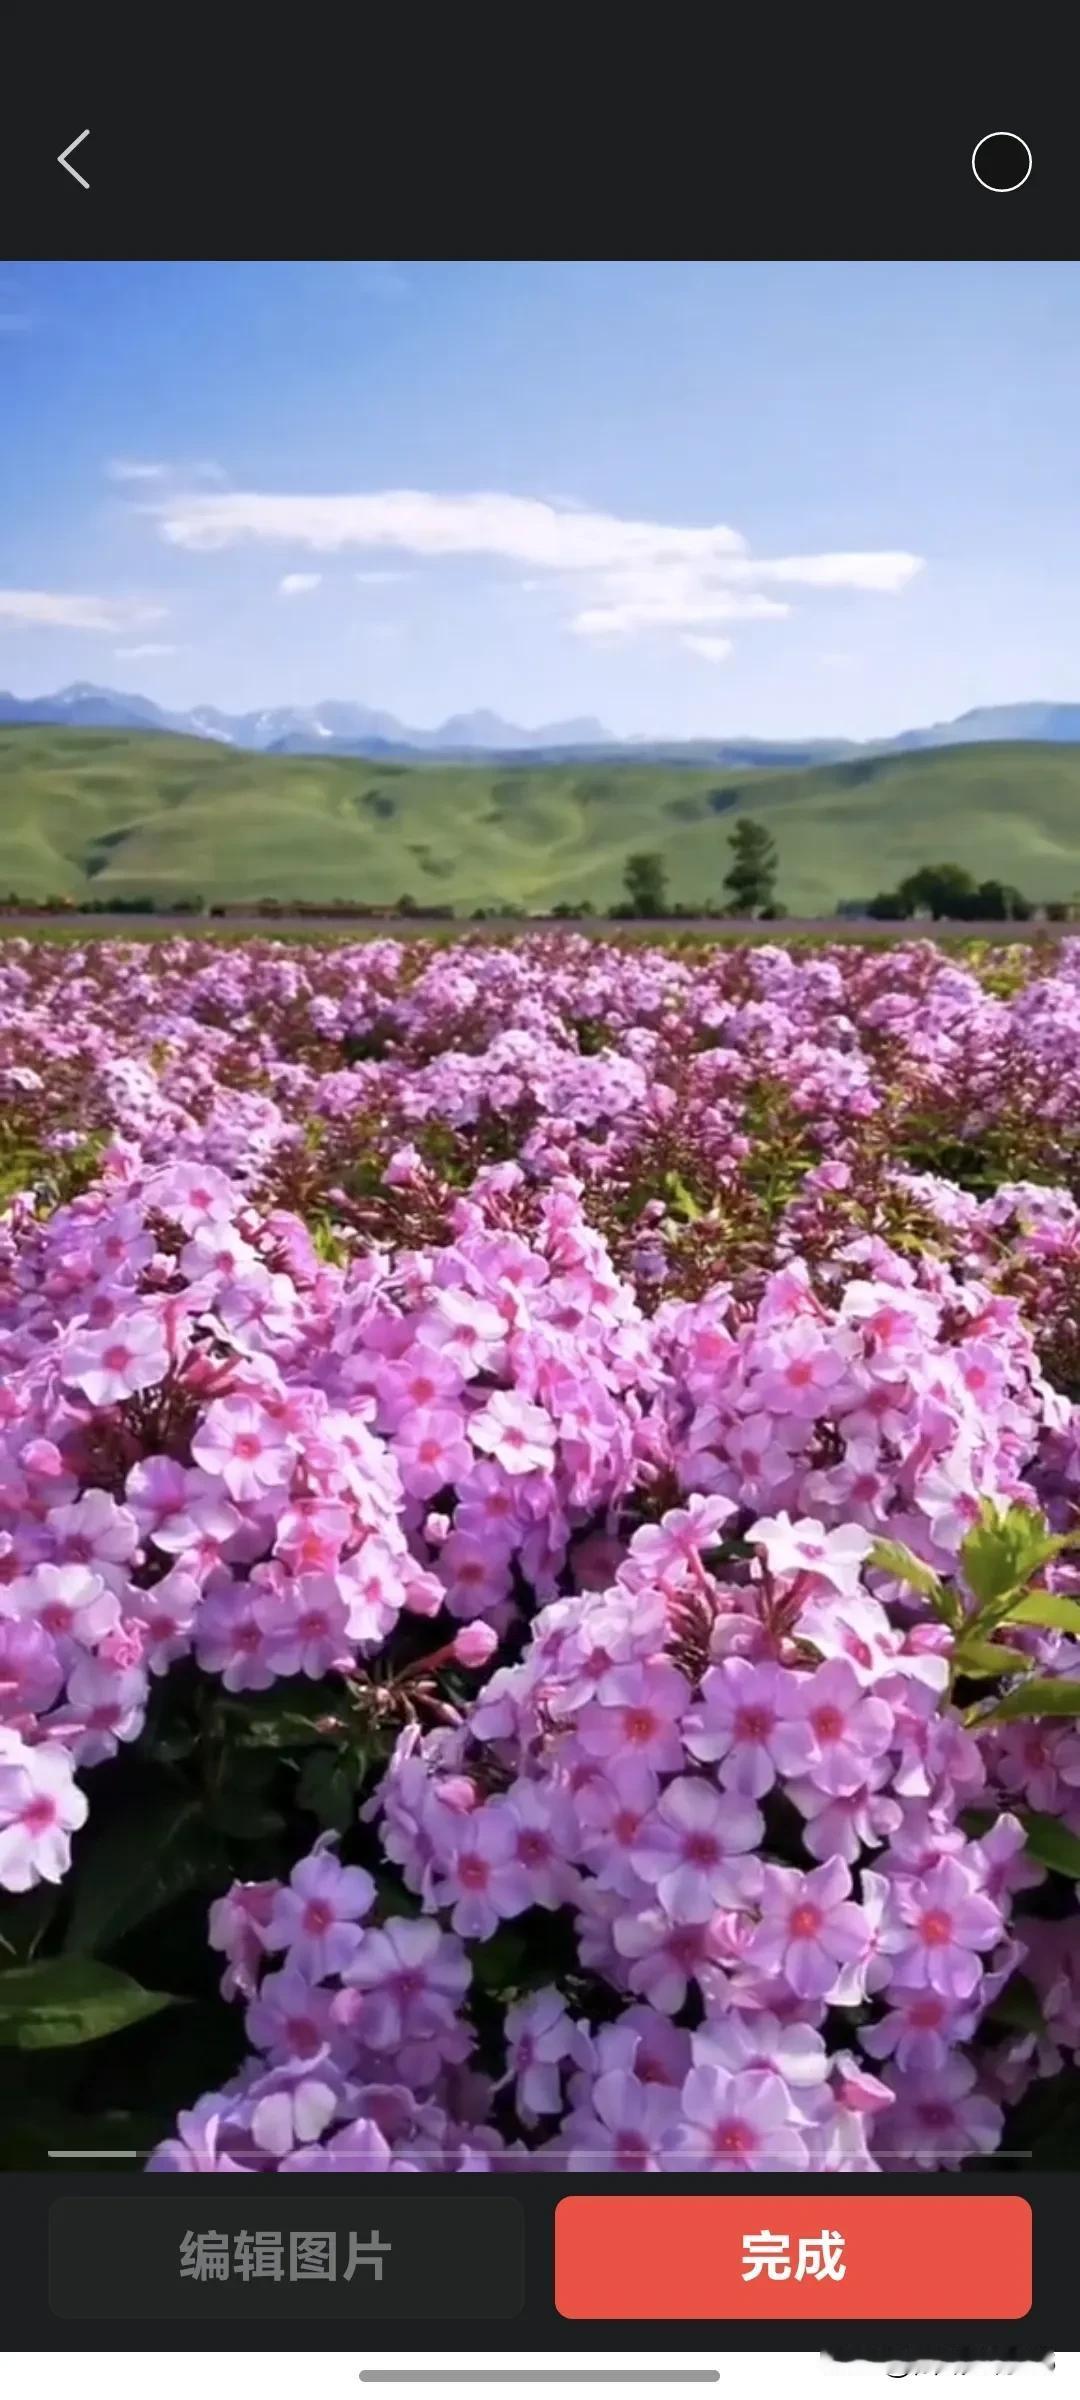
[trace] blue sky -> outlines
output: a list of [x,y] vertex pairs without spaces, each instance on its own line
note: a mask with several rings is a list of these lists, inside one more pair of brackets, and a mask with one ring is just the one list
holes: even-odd
[[251,707],[332,697],[362,700],[422,725],[482,704],[527,725],[589,713],[625,735],[885,733],[1002,700],[1080,698],[1080,272],[1073,264],[971,264],[42,264],[0,265],[0,686],[28,694],[82,679],[142,691],[171,706]]

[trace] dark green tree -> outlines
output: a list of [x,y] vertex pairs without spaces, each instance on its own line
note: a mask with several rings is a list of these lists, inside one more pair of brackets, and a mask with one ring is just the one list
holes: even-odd
[[1020,921],[1030,918],[1035,908],[1016,887],[991,878],[977,886],[973,915],[988,920],[1002,919]]
[[926,911],[935,919],[967,919],[976,914],[977,888],[973,877],[959,865],[951,862],[920,867],[896,887],[906,915]]
[[729,837],[733,863],[723,882],[733,914],[752,915],[774,904],[778,856],[775,842],[766,828],[752,818],[739,817]]
[[657,853],[633,853],[627,857],[624,873],[624,887],[631,913],[642,918],[659,918],[667,914],[667,873],[662,856]]

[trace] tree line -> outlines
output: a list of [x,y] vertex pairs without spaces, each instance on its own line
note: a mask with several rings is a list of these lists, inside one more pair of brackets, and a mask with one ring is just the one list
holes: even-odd
[[[605,911],[587,900],[558,902],[542,914],[567,921],[598,916],[656,921],[681,918],[784,919],[789,913],[776,895],[779,858],[776,842],[766,827],[750,817],[737,818],[728,837],[730,864],[722,884],[723,898],[674,903],[670,897],[668,868],[660,851],[635,851],[626,856],[621,897]],[[143,893],[31,901],[12,891],[0,896],[0,915],[33,917],[84,914],[275,920],[298,919],[357,921],[455,920],[453,904],[433,904],[403,892],[394,902],[282,900],[270,896],[243,902],[208,903],[200,893],[165,900]],[[921,866],[895,886],[867,900],[838,903],[836,915],[896,922],[928,915],[936,921],[987,922],[1031,920],[1038,906],[1013,885],[995,878],[979,880],[956,863]],[[499,901],[470,911],[471,921],[527,920],[529,913],[520,903]],[[1080,893],[1071,900],[1046,903],[1039,912],[1052,923],[1080,919]]]

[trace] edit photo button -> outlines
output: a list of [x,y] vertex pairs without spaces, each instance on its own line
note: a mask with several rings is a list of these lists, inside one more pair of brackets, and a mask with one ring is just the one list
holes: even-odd
[[1023,2318],[1032,2304],[1032,2222],[1030,2204],[1017,2196],[777,2198],[756,2194],[748,2178],[748,2197],[674,2196],[568,2197],[556,2207],[556,2307],[561,2318],[581,2320],[825,2319],[951,2321]]
[[49,2211],[49,2303],[52,2314],[66,2321],[165,2321],[175,2324],[231,2320],[392,2323],[509,2320],[521,2311],[524,2295],[524,2218],[515,2200],[480,2197],[464,2207],[455,2199],[374,2195],[370,2179],[357,2175],[351,2191],[321,2189],[313,2199],[298,2190],[223,2190],[101,2199],[64,2196]]

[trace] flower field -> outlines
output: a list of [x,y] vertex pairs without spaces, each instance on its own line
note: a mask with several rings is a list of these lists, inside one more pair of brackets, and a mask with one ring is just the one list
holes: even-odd
[[565,933],[504,943],[0,943],[0,2164],[42,2165],[50,2146],[128,2148],[153,2170],[878,2170],[1080,2158],[1080,945],[623,948]]

